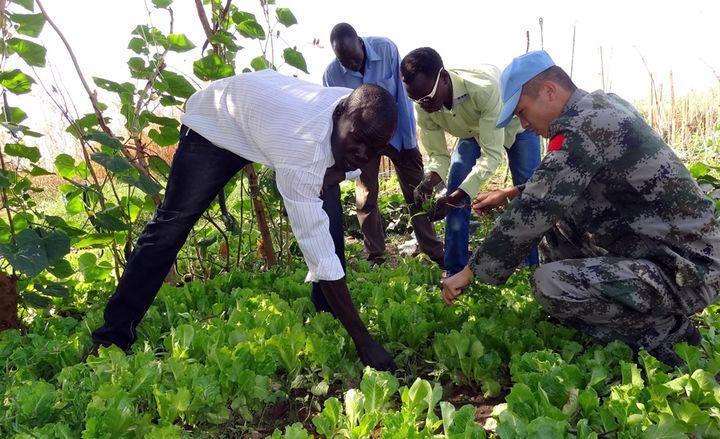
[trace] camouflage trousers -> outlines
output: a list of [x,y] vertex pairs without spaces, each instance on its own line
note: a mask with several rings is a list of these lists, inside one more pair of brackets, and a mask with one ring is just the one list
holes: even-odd
[[649,260],[604,256],[598,256],[599,250],[582,244],[582,240],[575,240],[561,225],[548,234],[540,247],[542,263],[533,273],[533,289],[536,299],[549,314],[566,324],[604,342],[618,339],[637,349],[641,347],[650,350],[660,345],[684,324],[689,316],[702,310],[716,298],[719,284],[693,289],[679,289],[658,266]]

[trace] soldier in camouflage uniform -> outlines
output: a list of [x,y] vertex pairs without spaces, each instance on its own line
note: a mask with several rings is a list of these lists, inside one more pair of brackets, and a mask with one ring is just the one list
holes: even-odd
[[532,274],[534,297],[551,316],[602,341],[620,339],[636,349],[644,348],[669,365],[681,364],[672,347],[682,341],[697,345],[702,337],[688,319],[715,300],[720,284],[720,230],[713,203],[704,194],[674,152],[631,105],[614,94],[579,90],[543,50],[516,58],[502,73],[503,110],[497,124],[501,127],[515,113],[525,127],[550,139],[547,155],[526,185],[479,195],[473,207],[480,214],[513,198],[465,269],[444,282],[443,298],[449,305],[471,281],[474,275],[484,283],[501,284],[512,274],[530,248],[540,242],[542,265]]

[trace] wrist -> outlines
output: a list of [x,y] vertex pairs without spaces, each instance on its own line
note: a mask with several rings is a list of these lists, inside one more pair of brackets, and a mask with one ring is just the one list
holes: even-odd
[[432,187],[433,188],[437,186],[442,180],[442,179],[438,173],[434,171],[430,171],[426,176],[427,179],[430,183]]
[[505,190],[504,191],[505,196],[510,200],[516,198],[521,195],[521,190],[516,186],[509,188]]

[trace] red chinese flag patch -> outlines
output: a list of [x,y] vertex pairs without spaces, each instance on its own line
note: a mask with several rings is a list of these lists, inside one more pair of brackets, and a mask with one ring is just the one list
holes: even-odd
[[548,152],[560,150],[563,146],[565,138],[565,134],[558,134],[551,139],[548,145]]

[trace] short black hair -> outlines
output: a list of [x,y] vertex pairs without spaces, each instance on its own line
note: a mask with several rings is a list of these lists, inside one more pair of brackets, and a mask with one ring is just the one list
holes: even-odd
[[573,92],[577,89],[577,87],[567,73],[560,66],[551,66],[531,79],[523,85],[522,93],[532,98],[538,97],[540,86],[544,81],[551,81],[556,83],[568,91]]
[[363,84],[351,93],[345,100],[346,111],[355,123],[356,131],[356,138],[366,142],[371,145],[386,145],[391,139],[395,132],[397,126],[398,112],[394,97],[385,89],[373,84]]
[[341,41],[346,38],[350,38],[353,39],[358,37],[358,35],[354,28],[350,24],[342,22],[335,25],[331,31],[330,36],[330,40],[331,44],[336,41]]
[[442,59],[437,51],[429,47],[422,47],[414,50],[407,54],[402,60],[400,68],[403,81],[408,84],[412,84],[417,74],[423,74],[431,77],[435,77],[440,69],[444,67]]

